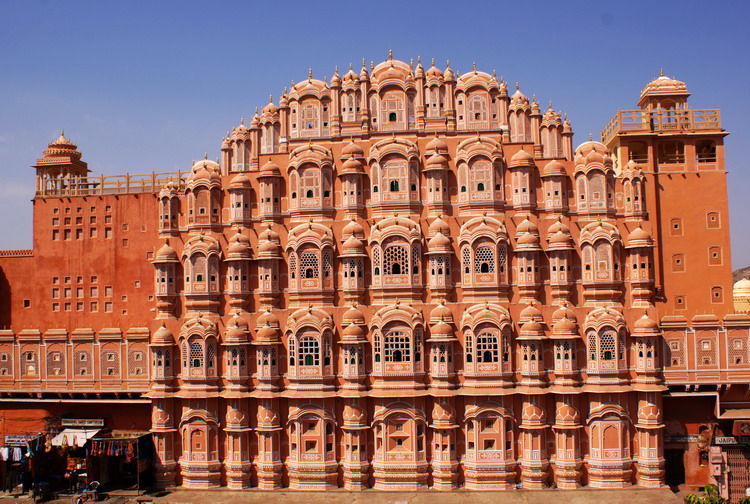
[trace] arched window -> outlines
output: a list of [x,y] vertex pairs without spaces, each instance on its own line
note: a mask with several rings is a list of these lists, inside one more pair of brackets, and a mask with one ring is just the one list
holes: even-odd
[[384,346],[385,362],[411,362],[411,340],[405,332],[396,330],[387,333],[385,337]]
[[479,246],[475,252],[475,273],[495,273],[495,255],[493,249],[487,246]]
[[495,363],[499,362],[499,347],[497,335],[491,332],[482,332],[477,336],[476,343],[477,363]]
[[696,143],[696,155],[698,163],[709,163],[716,162],[717,157],[716,154],[716,145],[714,141],[710,140],[703,140]]
[[319,266],[318,255],[314,252],[305,252],[300,255],[300,278],[319,278]]
[[384,251],[384,260],[383,264],[384,274],[389,275],[403,275],[408,274],[408,255],[406,246],[396,245],[389,245]]
[[298,358],[299,365],[304,366],[319,366],[320,362],[320,348],[319,343],[316,337],[311,335],[307,335],[300,338],[299,337]]

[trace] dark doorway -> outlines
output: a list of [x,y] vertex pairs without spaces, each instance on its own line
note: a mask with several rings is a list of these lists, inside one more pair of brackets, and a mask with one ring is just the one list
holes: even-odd
[[685,450],[677,449],[665,449],[665,457],[666,483],[670,488],[675,489],[680,485],[685,484],[685,475],[684,458]]

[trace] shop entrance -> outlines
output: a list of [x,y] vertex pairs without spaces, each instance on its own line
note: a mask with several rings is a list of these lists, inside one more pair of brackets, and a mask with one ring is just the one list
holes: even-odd
[[666,449],[664,452],[665,457],[666,479],[666,483],[671,489],[676,489],[681,485],[685,484],[685,473],[684,458],[685,450],[679,449]]
[[746,495],[746,490],[750,485],[750,448],[744,447],[725,447],[723,450],[727,457],[727,463],[729,470],[728,478],[729,496],[730,501],[735,502]]

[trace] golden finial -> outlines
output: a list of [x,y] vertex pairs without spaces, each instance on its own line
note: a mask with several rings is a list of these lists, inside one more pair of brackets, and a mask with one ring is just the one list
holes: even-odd
[[552,100],[550,100],[549,103],[549,109],[551,110],[553,109]]
[[421,55],[418,55],[417,62],[418,65],[421,65]]
[[308,148],[309,150],[313,150],[312,147],[312,141],[310,140],[308,140]]
[[567,113],[564,113],[564,121],[567,121],[568,120],[567,115]]
[[473,62],[473,70],[476,75],[477,71],[476,62]]
[[245,117],[241,118],[241,125],[244,125],[244,118]]
[[375,65],[374,66],[374,61],[371,60],[370,65],[371,72],[372,71],[374,71]]
[[272,95],[269,95],[269,103],[273,103],[273,100]]
[[410,60],[410,69],[413,68],[414,65],[414,61],[412,57]]
[[446,66],[449,70],[450,68],[450,60],[447,60],[446,62]]
[[339,71],[339,67],[337,66],[336,65],[334,75],[338,75]]
[[206,151],[204,154],[204,160],[208,160],[208,155]]
[[61,136],[64,137],[64,129],[62,129],[61,132]]
[[259,111],[258,107],[256,107],[255,110],[255,115],[257,116]]
[[366,68],[366,62],[364,58],[362,60],[362,67],[363,69]]
[[589,133],[589,141],[592,141],[593,139],[592,133]]
[[310,81],[311,81],[313,77],[313,73],[312,68],[309,68],[308,79]]
[[393,54],[392,49],[389,49],[389,60],[392,60],[393,58]]
[[662,77],[664,76],[663,69],[664,68],[660,68],[659,76]]
[[292,80],[291,83],[291,88],[294,89],[296,85],[294,80]]
[[493,68],[492,75],[496,80],[497,78],[497,76],[495,68],[494,70]]
[[353,71],[353,66],[351,62],[349,64],[349,71]]
[[519,83],[520,82],[516,81],[515,86],[516,90],[519,90]]

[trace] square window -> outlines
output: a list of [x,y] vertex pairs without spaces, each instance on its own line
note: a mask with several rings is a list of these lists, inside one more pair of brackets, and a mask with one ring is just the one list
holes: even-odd
[[64,283],[68,284],[71,283],[71,277],[64,277]]
[[98,277],[94,275],[90,277],[90,283],[97,283],[98,279]]
[[104,311],[107,313],[111,313],[113,310],[113,303],[111,302],[105,302],[104,307]]
[[112,297],[113,295],[113,290],[112,286],[105,286],[104,289],[104,296],[107,297]]
[[84,309],[84,303],[82,302],[77,302],[76,305],[76,311],[83,311]]
[[71,303],[67,302],[68,303],[64,303],[64,311],[68,312],[71,311]]
[[93,312],[98,312],[98,302],[91,302],[90,305],[90,311]]
[[29,308],[31,306],[31,302],[30,299],[24,299],[23,302],[23,307],[25,308]]
[[60,304],[58,303],[53,303],[52,306],[52,311],[56,312],[60,311]]
[[105,228],[104,231],[104,235],[105,239],[111,239],[112,237],[112,229],[110,228]]
[[89,237],[92,238],[96,238],[98,234],[98,232],[97,228],[90,228],[89,231]]

